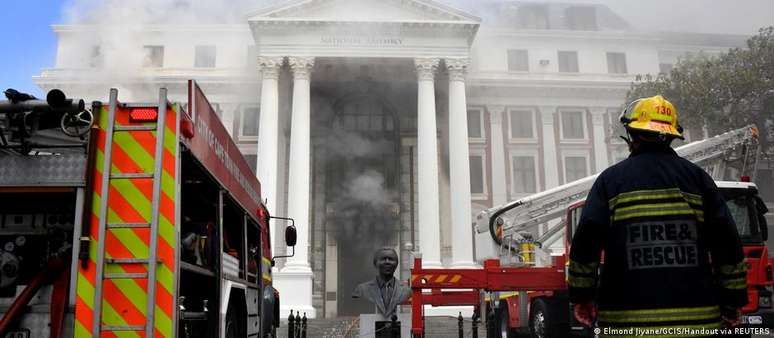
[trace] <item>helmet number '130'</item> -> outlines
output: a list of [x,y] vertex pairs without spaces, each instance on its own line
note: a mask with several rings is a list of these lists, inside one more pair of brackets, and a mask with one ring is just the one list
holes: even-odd
[[673,114],[672,109],[667,106],[659,105],[660,106],[655,106],[657,113],[662,114],[668,116],[672,116]]

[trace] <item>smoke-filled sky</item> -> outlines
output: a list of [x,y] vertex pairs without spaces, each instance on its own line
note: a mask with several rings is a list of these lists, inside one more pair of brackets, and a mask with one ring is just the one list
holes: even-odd
[[[31,77],[40,73],[40,69],[53,66],[56,49],[56,39],[50,28],[50,24],[100,20],[106,16],[129,21],[141,18],[145,20],[183,22],[199,22],[203,19],[220,22],[239,22],[246,12],[273,4],[293,1],[290,0],[57,0],[27,0],[23,1],[5,1],[0,12],[0,29],[3,47],[0,59],[0,89],[12,87],[41,96],[41,91],[32,83]],[[631,24],[634,29],[641,31],[678,31],[754,35],[759,27],[774,25],[774,0],[746,0],[726,1],[692,0],[532,0],[532,2],[596,3],[605,4]],[[485,2],[510,0],[440,0],[445,3],[475,13],[477,6]]]

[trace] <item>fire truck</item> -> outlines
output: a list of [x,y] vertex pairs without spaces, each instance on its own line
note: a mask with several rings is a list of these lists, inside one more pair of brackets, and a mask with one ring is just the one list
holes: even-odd
[[[423,269],[421,253],[416,253],[411,277],[412,335],[420,338],[424,333],[424,306],[473,306],[475,315],[485,321],[490,337],[515,337],[519,333],[527,333],[533,337],[565,337],[571,335],[590,335],[589,330],[574,322],[567,293],[565,265],[574,228],[579,220],[585,198],[597,176],[594,175],[496,207],[481,211],[474,225],[476,258],[483,267],[474,269]],[[748,324],[760,324],[761,317],[753,314],[760,309],[771,308],[772,270],[766,245],[767,231],[765,216],[766,209],[747,173],[754,175],[758,159],[758,132],[756,126],[747,126],[717,136],[685,145],[676,149],[679,155],[701,166],[717,181],[727,177],[741,177],[740,182],[716,181],[724,196],[737,224],[743,242],[748,271],[748,304],[743,310]],[[550,246],[562,240],[561,253],[552,253]]]
[[12,90],[6,91],[7,101],[0,101],[0,305],[0,337],[28,338],[33,337],[274,337],[279,323],[279,294],[272,286],[272,256],[268,224],[271,217],[290,221],[284,233],[287,246],[295,246],[296,232],[292,219],[271,216],[261,198],[260,184],[196,82],[188,81],[188,105],[168,102],[166,89],[161,88],[155,103],[127,103],[119,101],[117,89],[111,89],[108,103],[94,102],[87,108],[82,100],[67,99],[60,90],[51,90],[44,101]]

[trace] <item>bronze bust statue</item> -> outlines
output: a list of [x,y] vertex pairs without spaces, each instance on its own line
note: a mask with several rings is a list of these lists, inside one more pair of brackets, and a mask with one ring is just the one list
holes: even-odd
[[397,306],[411,296],[411,292],[410,288],[402,284],[394,277],[394,273],[398,265],[398,256],[396,251],[389,247],[384,247],[374,252],[373,261],[374,266],[377,270],[377,275],[374,279],[358,285],[353,292],[352,298],[364,298],[375,304],[378,313],[388,319],[395,315]]

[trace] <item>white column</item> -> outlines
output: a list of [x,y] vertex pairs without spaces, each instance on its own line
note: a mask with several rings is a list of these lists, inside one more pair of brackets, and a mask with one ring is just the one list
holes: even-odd
[[[278,114],[278,84],[279,70],[283,62],[283,57],[259,57],[258,62],[262,75],[258,146],[257,161],[256,167],[257,171],[257,177],[261,183],[261,195],[266,201],[266,205],[270,213],[274,212],[278,207],[278,198],[277,194],[278,180],[278,139],[279,135]],[[271,221],[269,227],[272,246],[276,243],[275,237],[274,221]]]
[[470,170],[467,111],[465,79],[465,74],[470,60],[465,59],[445,59],[449,77],[449,168],[450,182],[450,205],[452,248],[453,267],[474,267],[472,239],[473,239],[470,180]]
[[501,205],[507,202],[507,189],[505,165],[505,160],[507,156],[505,152],[505,141],[502,130],[503,116],[505,113],[505,106],[486,106],[489,112],[491,136],[491,157],[490,161],[492,177],[491,179],[492,185],[492,198],[494,206]]
[[608,150],[604,125],[604,121],[606,114],[606,109],[603,107],[592,107],[590,110],[592,117],[592,126],[595,163],[595,172],[600,172],[607,168],[609,164],[608,155]]
[[284,297],[281,304],[282,312],[286,318],[290,310],[305,312],[308,318],[316,318],[316,313],[312,304],[313,286],[313,274],[309,262],[310,208],[310,162],[311,156],[310,101],[310,75],[313,65],[314,58],[289,57],[288,61],[293,74],[293,84],[290,147],[288,195],[288,216],[294,218],[298,233],[294,257],[290,257],[281,272],[276,276],[275,285]]
[[290,145],[289,173],[288,190],[289,197],[288,202],[288,214],[295,220],[298,231],[298,238],[296,247],[295,256],[290,258],[284,270],[296,270],[311,271],[308,258],[310,221],[309,211],[310,207],[310,160],[311,156],[310,117],[310,73],[313,66],[314,58],[289,57],[289,64],[293,73],[293,88]]
[[542,125],[542,146],[543,164],[544,170],[545,190],[555,187],[559,185],[559,169],[557,163],[557,148],[555,131],[554,126],[554,115],[556,112],[556,106],[540,106]]
[[423,267],[441,267],[440,252],[440,222],[438,146],[437,135],[434,75],[440,59],[432,58],[419,58],[414,60],[418,78],[417,138],[418,180],[418,201],[419,251],[423,254]]

